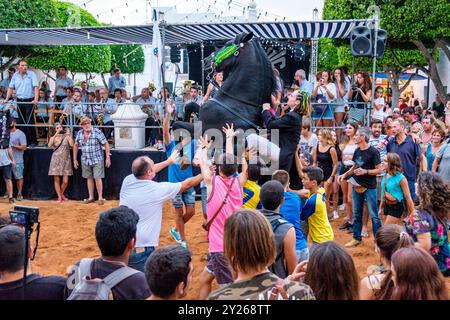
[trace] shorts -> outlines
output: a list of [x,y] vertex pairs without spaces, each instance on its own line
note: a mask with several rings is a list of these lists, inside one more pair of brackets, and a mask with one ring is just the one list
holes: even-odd
[[0,166],[0,170],[1,170],[3,174],[3,178],[6,180],[11,180],[12,178],[12,164],[10,164],[6,166]]
[[296,250],[296,253],[297,263],[299,263],[305,260],[309,260],[309,249],[307,248],[305,248],[301,250]]
[[175,198],[172,201],[173,206],[176,208],[181,208],[184,206],[182,205],[189,206],[194,206],[195,204],[195,190],[194,188],[190,188],[190,189],[182,193],[177,194]]
[[11,169],[14,176],[15,179],[23,179],[24,163],[17,163],[15,167]]
[[353,167],[351,166],[347,166],[343,164],[342,165],[342,166],[339,172],[340,175],[342,175],[348,171]]
[[335,113],[345,113],[345,105],[335,105],[334,112]]
[[82,177],[86,179],[90,177],[91,177],[95,178],[93,179],[104,178],[105,174],[104,164],[102,160],[101,162],[98,163],[93,165],[87,165],[82,163]]
[[386,203],[384,205],[384,213],[387,217],[387,215],[392,216],[399,219],[402,218],[404,210],[404,205],[402,201],[396,204],[392,205],[390,205]]
[[317,108],[315,108],[313,107],[312,115],[311,116],[312,120],[330,120],[334,119],[334,114],[331,106],[329,105],[327,105],[326,109],[323,111]]
[[208,257],[207,264],[205,271],[211,274],[215,277],[218,284],[222,286],[233,282],[233,278],[231,270],[228,263],[225,259],[222,252],[216,252],[214,253],[210,253]]

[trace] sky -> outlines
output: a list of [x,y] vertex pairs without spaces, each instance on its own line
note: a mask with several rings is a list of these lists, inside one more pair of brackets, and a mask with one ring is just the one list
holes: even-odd
[[[228,16],[242,16],[244,8],[250,4],[251,0],[153,0],[110,0],[106,1],[102,0],[72,0],[71,2],[80,6],[91,13],[100,21],[106,23],[110,23],[114,25],[138,25],[146,23],[146,7],[158,7],[176,6],[178,13],[201,12],[208,12],[208,7],[211,12]],[[256,0],[258,13],[262,13],[259,21],[280,21],[284,18],[288,21],[308,21],[312,20],[313,10],[316,7],[319,11],[319,20],[321,16],[324,0],[280,0],[276,1],[272,0]]]

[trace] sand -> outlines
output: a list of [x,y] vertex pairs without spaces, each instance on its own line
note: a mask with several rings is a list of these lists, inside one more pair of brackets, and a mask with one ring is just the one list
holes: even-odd
[[[55,201],[21,201],[16,204],[40,207],[41,234],[36,259],[32,263],[32,271],[45,275],[65,275],[72,264],[85,257],[98,257],[100,253],[95,241],[95,225],[99,213],[118,205],[118,201],[107,201],[105,205],[90,204],[86,205],[78,201],[70,201],[60,204]],[[197,202],[195,215],[186,226],[186,233],[188,238],[189,248],[193,251],[194,275],[187,299],[196,299],[199,288],[199,276],[206,264],[204,258],[208,251],[208,245],[205,232],[201,227],[202,222],[201,205]],[[348,250],[354,259],[359,276],[364,278],[368,266],[381,263],[374,250],[373,237],[370,233],[370,238],[365,238],[362,245]],[[174,225],[174,211],[170,203],[166,203],[163,214],[163,220],[160,239],[160,245],[176,244],[169,233],[169,228]],[[345,221],[341,218],[332,222],[336,241],[343,244],[352,239],[351,235],[344,231],[339,230],[339,226]],[[3,215],[8,213],[13,207],[6,203],[4,198],[0,204],[0,214]],[[447,282],[450,293],[450,278]],[[31,241],[34,247],[34,233]]]

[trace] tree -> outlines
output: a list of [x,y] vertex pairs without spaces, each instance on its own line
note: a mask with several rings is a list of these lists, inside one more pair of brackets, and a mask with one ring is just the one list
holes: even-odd
[[[32,50],[33,54],[29,61],[30,66],[40,69],[46,70],[55,69],[64,64],[71,72],[109,72],[111,65],[111,51],[110,46],[105,46],[80,46],[34,47]],[[52,1],[56,14],[55,27],[76,26],[101,26],[102,24],[95,19],[90,13],[71,3]]]
[[324,5],[323,16],[324,19],[364,19],[368,17],[367,8],[372,5],[377,5],[380,9],[381,15],[381,19],[380,23],[381,27],[387,30],[389,47],[393,50],[393,58],[396,59],[398,49],[418,49],[427,66],[419,64],[414,64],[408,65],[399,59],[395,62],[404,69],[409,68],[416,68],[428,75],[433,82],[439,95],[445,103],[447,99],[446,93],[437,69],[438,48],[442,49],[445,55],[450,59],[450,53],[448,48],[450,35],[450,2],[447,0],[392,0],[388,1],[384,0],[326,0]]
[[[0,28],[34,28],[50,27],[54,26],[56,19],[56,12],[51,2],[46,0],[0,0],[0,9],[1,15],[0,24]],[[0,68],[0,72],[2,72],[11,66],[15,61],[19,57],[27,58],[32,54],[31,47],[13,46],[4,46],[0,48],[0,57],[3,57],[7,59],[6,63]]]
[[144,51],[141,45],[111,45],[111,69],[116,68],[120,68],[122,72],[127,74],[136,73],[142,73],[144,70],[145,62]]

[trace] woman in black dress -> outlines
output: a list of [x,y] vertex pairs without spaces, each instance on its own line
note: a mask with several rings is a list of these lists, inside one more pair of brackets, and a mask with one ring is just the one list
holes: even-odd
[[324,178],[324,184],[326,199],[327,212],[330,218],[331,213],[329,199],[332,192],[332,188],[334,179],[336,175],[338,168],[338,158],[337,153],[331,132],[329,129],[321,129],[318,136],[319,140],[319,143],[316,148],[313,149],[313,159],[314,165],[319,167],[323,170]]

